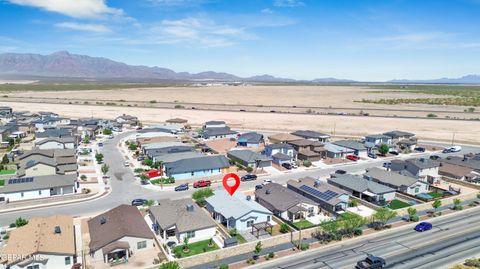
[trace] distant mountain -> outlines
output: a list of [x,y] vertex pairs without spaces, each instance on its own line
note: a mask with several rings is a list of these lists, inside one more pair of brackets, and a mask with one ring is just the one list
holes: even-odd
[[311,81],[311,82],[316,83],[353,83],[357,82],[357,81],[345,79],[327,78],[319,78]]
[[399,80],[395,80],[387,81],[390,83],[396,83],[400,84],[404,83],[409,84],[413,84],[417,83],[424,84],[480,84],[480,75],[468,75],[458,78],[444,78],[428,80],[405,80],[407,79]]
[[177,72],[167,68],[158,67],[134,66],[104,58],[73,54],[66,51],[61,51],[48,55],[30,54],[10,53],[0,54],[0,75],[13,77],[60,78],[106,80],[133,80],[137,81],[168,80],[197,81],[205,81],[209,80],[224,81],[288,82],[295,80],[274,77],[269,75],[255,76],[248,78],[242,78],[228,73],[208,71],[199,73]]

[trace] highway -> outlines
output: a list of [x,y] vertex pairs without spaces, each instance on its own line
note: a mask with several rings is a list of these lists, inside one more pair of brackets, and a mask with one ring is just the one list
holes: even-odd
[[[132,134],[131,131],[117,135],[112,139],[106,141],[101,151],[104,155],[104,161],[111,167],[109,172],[111,191],[108,195],[97,199],[62,205],[55,205],[42,208],[28,209],[5,213],[0,213],[0,227],[7,226],[19,217],[28,218],[40,216],[47,216],[59,214],[64,214],[76,216],[85,216],[94,215],[105,211],[125,203],[129,205],[134,198],[155,199],[155,200],[168,198],[177,199],[186,197],[190,197],[194,190],[192,187],[189,191],[179,192],[174,192],[172,187],[167,187],[162,190],[154,190],[143,187],[135,178],[131,169],[124,167],[124,159],[117,146],[120,140]],[[387,160],[383,159],[379,159],[353,163],[349,163],[344,165],[323,169],[314,169],[268,176],[268,178],[278,183],[285,184],[288,180],[308,176],[324,179],[331,173],[338,169],[342,169],[348,172],[357,172],[362,171],[368,168],[381,166]],[[256,184],[260,184],[262,180],[241,183],[240,190],[253,190]],[[480,148],[471,146],[463,146],[462,152],[456,154],[474,152],[480,152]],[[424,154],[416,154],[415,157],[426,157],[430,155],[428,152]],[[213,189],[221,186],[219,184],[212,184]],[[436,154],[440,156],[446,156],[443,154]],[[408,156],[409,159],[415,156]]]
[[370,236],[363,237],[334,246],[312,250],[299,254],[283,257],[273,261],[252,266],[248,268],[277,269],[287,269],[354,268],[356,262],[365,258],[367,253],[384,258],[387,264],[385,268],[399,268],[420,269],[447,268],[453,264],[478,255],[480,251],[480,227],[478,223],[480,219],[480,207],[431,220],[434,227],[432,230],[420,233],[413,230],[413,225],[384,231]]

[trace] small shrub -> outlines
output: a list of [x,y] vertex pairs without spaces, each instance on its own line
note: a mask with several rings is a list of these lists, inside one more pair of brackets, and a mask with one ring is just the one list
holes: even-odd
[[360,229],[355,229],[353,232],[354,236],[359,236],[363,234],[363,231]]
[[227,264],[221,264],[220,267],[220,269],[228,269],[229,267],[229,265]]
[[418,222],[419,220],[419,216],[417,215],[412,216],[410,217],[410,221],[414,222]]
[[312,164],[312,162],[308,160],[305,160],[303,163],[304,166],[306,167],[310,167]]
[[16,224],[14,223],[12,223],[8,226],[11,228],[15,228],[16,226]]
[[87,177],[86,175],[81,175],[80,179],[83,181],[86,181]]
[[288,233],[290,230],[287,224],[286,223],[282,223],[280,226],[280,233]]
[[8,240],[9,239],[9,235],[7,234],[3,236],[3,240]]
[[271,253],[268,253],[268,257],[270,258],[274,258],[275,254],[273,252],[269,252]]

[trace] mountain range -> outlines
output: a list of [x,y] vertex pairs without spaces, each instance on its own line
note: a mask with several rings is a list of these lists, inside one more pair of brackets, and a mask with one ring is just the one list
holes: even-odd
[[[33,78],[39,80],[57,79],[68,80],[109,81],[145,82],[166,81],[207,81],[285,83],[341,84],[360,83],[354,80],[331,78],[321,78],[310,80],[298,80],[287,78],[281,78],[266,74],[249,77],[241,77],[231,74],[223,72],[206,71],[198,73],[180,72],[176,72],[170,69],[161,67],[136,66],[127,64],[102,57],[93,57],[85,55],[72,54],[66,51],[61,51],[46,55],[25,53],[8,53],[0,54],[0,78]],[[480,75],[469,75],[459,78],[445,78],[429,80],[392,80],[386,82],[395,84],[410,83],[441,84],[480,84]]]

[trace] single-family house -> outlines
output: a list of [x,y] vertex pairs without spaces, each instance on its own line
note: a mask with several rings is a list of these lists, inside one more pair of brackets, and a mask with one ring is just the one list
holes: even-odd
[[12,178],[5,181],[5,186],[0,189],[0,200],[12,202],[21,200],[45,198],[56,196],[75,194],[78,188],[77,175],[49,175],[47,176],[24,177],[18,178]]
[[279,144],[270,144],[266,145],[264,150],[264,154],[272,158],[273,162],[280,165],[284,163],[292,163],[296,161],[297,157],[297,153],[294,149],[290,144],[281,143]]
[[326,156],[325,150],[324,149],[323,144],[316,140],[302,139],[298,140],[292,141],[287,143],[292,146],[297,153],[297,159],[305,161],[305,160],[312,161],[318,161]]
[[135,116],[134,116],[123,114],[115,119],[116,122],[125,126],[130,125],[128,126],[133,126],[138,125],[139,121],[137,117]]
[[272,165],[272,158],[262,154],[255,152],[251,150],[245,150],[241,149],[243,150],[232,150],[228,151],[227,156],[230,159],[234,161],[239,163],[245,167],[259,168],[268,167]]
[[331,143],[325,143],[324,146],[324,148],[326,152],[326,156],[329,158],[344,158],[348,155],[354,154],[355,151],[352,149],[341,146]]
[[353,150],[353,154],[361,158],[366,158],[370,149],[371,148],[367,148],[364,144],[354,140],[341,140],[333,142],[332,143],[332,144],[345,148],[352,150]]
[[215,120],[211,121],[207,121],[203,126],[203,129],[214,128],[220,128],[227,127],[225,121]]
[[73,217],[64,215],[55,215],[48,217],[35,217],[30,219],[26,225],[15,229],[9,232],[9,238],[7,243],[1,251],[0,256],[0,268],[11,269],[68,269],[75,268],[74,264],[78,263],[77,258],[81,259],[81,257],[77,257],[77,248],[75,239],[76,235],[76,230],[73,221]]
[[395,199],[396,190],[387,186],[377,183],[373,181],[360,176],[348,174],[333,174],[327,181],[328,183],[346,191],[352,196],[362,199],[375,204],[384,205],[391,201]]
[[443,162],[457,165],[470,168],[477,172],[480,172],[480,160],[479,156],[469,156],[465,155],[462,157],[454,156],[450,156],[443,160],[441,161]]
[[255,191],[255,201],[269,210],[275,215],[285,220],[293,222],[303,219],[310,220],[319,214],[319,207],[316,202],[293,191],[277,183],[270,183]]
[[378,147],[383,144],[390,146],[392,145],[392,138],[389,136],[382,134],[376,134],[374,135],[369,135],[365,136],[365,144],[366,144],[370,147]]
[[296,136],[315,141],[318,141],[324,143],[329,141],[330,137],[330,135],[314,131],[310,130],[300,130],[296,131],[291,133],[291,134]]
[[304,139],[301,137],[297,136],[287,133],[277,133],[279,134],[275,134],[268,136],[268,138],[269,142],[273,144],[286,143],[297,140]]
[[480,181],[480,173],[469,167],[455,164],[447,163],[449,162],[442,161],[440,164],[439,171],[439,175],[442,176],[453,179],[471,182],[475,182]]
[[40,149],[75,149],[76,147],[76,138],[71,136],[60,137],[62,138],[53,137],[44,139],[37,142],[36,140],[35,145],[35,146]]
[[391,138],[392,139],[392,143],[394,144],[398,142],[403,140],[407,140],[411,139],[415,137],[415,134],[403,131],[395,130],[393,131],[391,131],[383,133],[383,135],[385,135]]
[[167,199],[159,200],[157,205],[150,207],[148,211],[153,224],[155,233],[161,237],[164,242],[172,241],[182,244],[185,238],[188,238],[189,242],[193,243],[198,241],[207,240],[216,235],[216,224],[212,218],[190,198],[186,198],[184,199],[173,200]]
[[206,208],[211,214],[214,220],[225,225],[229,229],[236,229],[239,231],[244,231],[252,228],[253,224],[266,223],[270,223],[272,220],[272,213],[267,209],[253,200],[251,196],[247,196],[239,191],[236,192],[232,195],[228,194],[223,188],[214,191],[214,195],[206,199]]
[[254,132],[248,132],[240,135],[237,140],[237,145],[239,146],[257,148],[263,145],[264,145],[264,136],[261,134]]
[[228,159],[222,155],[210,155],[206,156],[184,159],[164,164],[165,174],[169,177],[173,177],[178,180],[212,176],[219,175],[223,173],[227,173],[230,166]]
[[230,129],[231,128],[227,126],[225,127],[216,127],[204,128],[202,131],[202,137],[207,140],[216,139],[227,138],[234,139],[236,138],[238,133],[237,132]]
[[299,178],[301,179],[291,180],[287,181],[287,188],[297,193],[314,201],[320,208],[320,212],[323,212],[329,215],[333,215],[334,217],[338,214],[344,212],[348,206],[349,196],[348,192],[345,191],[327,183],[310,177]]
[[396,171],[408,176],[416,177],[425,182],[432,184],[439,179],[439,172],[440,162],[433,160],[425,158],[417,158],[419,159],[396,160],[392,160],[390,168],[392,171]]
[[101,261],[108,263],[119,260],[126,260],[137,253],[153,249],[155,244],[154,235],[141,213],[135,206],[125,205],[120,205],[87,221],[90,236],[89,249],[89,255],[96,261]]
[[416,178],[403,175],[399,173],[385,170],[378,168],[370,168],[372,169],[367,169],[367,171],[364,175],[365,178],[386,186],[390,187],[404,193],[414,196],[420,194],[429,192],[429,184],[425,182],[421,181]]

